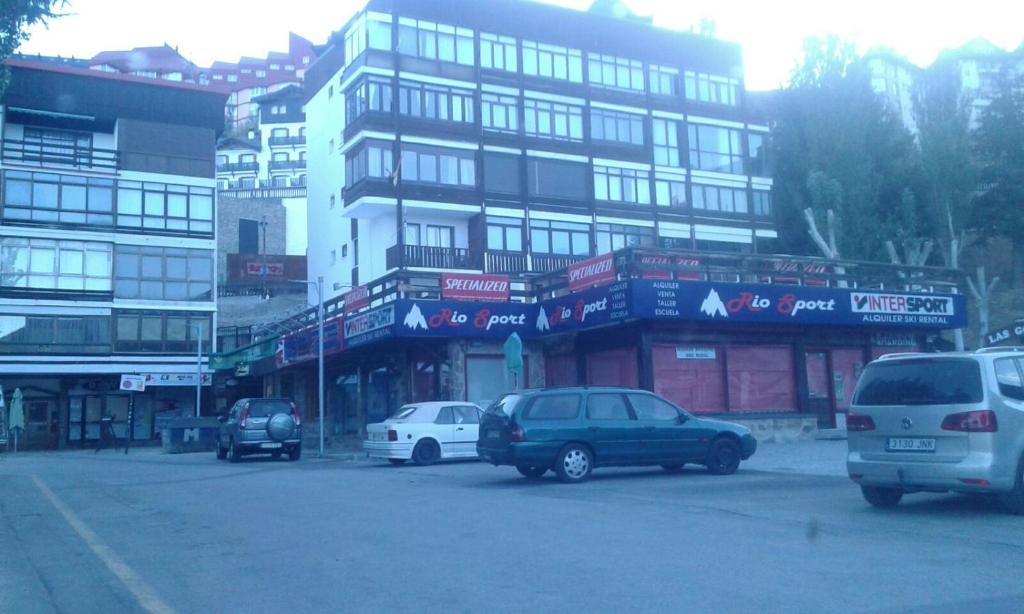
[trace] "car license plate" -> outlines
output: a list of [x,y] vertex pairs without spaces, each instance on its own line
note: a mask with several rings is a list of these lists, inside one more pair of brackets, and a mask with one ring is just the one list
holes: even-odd
[[369,435],[369,439],[373,441],[383,441],[385,438],[385,434],[382,432],[370,432]]
[[282,443],[263,443],[259,446],[263,449],[278,449],[282,447]]
[[887,450],[891,452],[934,452],[936,440],[933,438],[889,438],[887,444]]
[[500,437],[500,431],[496,430],[488,430],[487,433],[487,438],[490,439],[499,439]]

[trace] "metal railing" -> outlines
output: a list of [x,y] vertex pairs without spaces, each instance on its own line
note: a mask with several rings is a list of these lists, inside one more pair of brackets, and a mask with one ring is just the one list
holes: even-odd
[[45,166],[62,166],[94,169],[117,170],[119,161],[119,155],[117,150],[69,144],[32,142],[13,139],[2,139],[2,160],[6,163],[18,163]]
[[388,268],[399,268],[414,267],[444,269],[477,269],[470,256],[468,249],[462,248],[438,247],[411,245],[393,245],[386,251],[386,264]]
[[269,163],[269,170],[295,169],[302,169],[306,168],[306,160],[302,159],[297,160],[271,160]]
[[216,165],[216,172],[234,172],[259,171],[259,162],[238,162],[236,163],[222,163]]
[[529,270],[529,260],[526,253],[518,252],[495,251],[489,250],[484,252],[483,265],[484,272],[489,273],[496,273],[515,274],[524,273]]
[[279,137],[271,136],[268,140],[268,146],[283,146],[304,145],[306,142],[306,136],[291,136]]

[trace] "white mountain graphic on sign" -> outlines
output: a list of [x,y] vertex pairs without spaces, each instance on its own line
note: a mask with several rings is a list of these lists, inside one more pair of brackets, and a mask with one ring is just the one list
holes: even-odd
[[715,289],[711,289],[708,295],[701,304],[701,312],[713,318],[719,315],[723,317],[729,317],[724,303]]
[[418,305],[414,303],[408,314],[404,317],[404,325],[413,330],[420,328],[426,331],[427,327],[427,323]]
[[545,332],[551,329],[548,321],[548,317],[543,307],[540,307],[538,316],[536,322],[536,327],[539,332]]

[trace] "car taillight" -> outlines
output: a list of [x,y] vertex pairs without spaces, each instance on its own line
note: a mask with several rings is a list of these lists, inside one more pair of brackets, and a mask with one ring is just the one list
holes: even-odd
[[388,441],[395,442],[393,441],[398,441],[398,435],[397,430],[392,429],[388,430],[387,435]]
[[876,426],[872,418],[866,415],[848,412],[846,422],[848,431],[861,432],[875,430]]
[[301,417],[294,404],[291,404],[291,413],[296,427],[301,426]]
[[249,408],[249,404],[246,404],[243,408],[240,416],[239,429],[246,429]]
[[522,442],[526,440],[526,434],[524,430],[519,426],[515,426],[511,432],[511,441],[516,442]]
[[989,410],[978,410],[958,413],[947,415],[943,421],[941,427],[944,430],[966,432],[997,432],[998,428],[995,412]]

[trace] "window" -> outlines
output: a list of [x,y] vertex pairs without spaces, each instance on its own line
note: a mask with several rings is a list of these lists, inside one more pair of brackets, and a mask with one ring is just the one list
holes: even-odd
[[598,255],[628,247],[653,247],[655,243],[655,236],[653,228],[624,225],[604,224],[597,224],[595,228],[595,235]]
[[[391,144],[374,141],[365,141],[362,145],[349,153],[346,158],[345,169],[346,187],[348,188],[365,179],[389,179],[392,174],[392,162],[393,156]],[[404,173],[409,169],[403,169]]]
[[587,224],[541,220],[530,220],[530,230],[531,252],[541,254],[572,255],[590,255],[590,228]]
[[524,129],[526,135],[541,138],[581,142],[583,139],[582,106],[540,100],[524,99]]
[[657,397],[647,394],[627,394],[631,406],[638,420],[669,421],[677,420],[681,413],[673,406],[667,402]]
[[753,208],[753,215],[767,217],[772,215],[771,194],[770,192],[762,190],[755,190],[752,192]]
[[587,417],[592,420],[613,421],[617,420],[624,421],[632,420],[624,395],[618,394],[592,394],[588,396],[587,405]]
[[10,315],[0,315],[0,354],[111,354],[111,318],[107,316],[70,316]]
[[423,224],[407,222],[405,226],[405,243],[408,245],[417,245],[431,247],[436,247],[449,248],[454,246],[454,242],[455,228],[451,226],[445,226],[428,224],[424,225]]
[[243,164],[252,164],[256,162],[256,158],[255,154],[241,154],[239,157],[239,162]]
[[[390,22],[380,21],[370,18],[367,23],[368,35],[368,44],[370,48],[388,51],[392,50],[392,26]],[[349,58],[355,56],[345,56]]]
[[287,151],[283,152],[276,152],[272,154],[272,161],[277,162],[287,162],[289,159],[289,155]]
[[464,90],[405,81],[401,83],[399,89],[399,112],[404,115],[429,119],[467,123],[474,123],[474,107],[473,92]]
[[209,188],[158,183],[129,181],[119,181],[118,186],[117,226],[129,227],[168,232],[211,235],[213,231],[213,190]]
[[91,165],[92,133],[36,128],[26,126],[23,132],[23,148],[22,159],[29,161],[63,164],[82,165]]
[[749,212],[747,190],[705,185],[692,184],[693,196],[693,208],[698,210],[717,211],[729,213],[740,213],[745,214]]
[[1022,381],[1022,373],[1021,369],[1024,365],[1021,360],[1010,358],[1003,358],[995,361],[995,367],[996,377],[1000,392],[1002,395],[1012,399],[1020,400],[1024,400],[1024,381]]
[[17,288],[101,291],[110,291],[112,287],[111,265],[112,261],[112,244],[93,242],[63,241],[9,237],[0,237],[0,286]]
[[580,50],[523,40],[522,44],[523,62],[523,72],[527,75],[565,80],[576,83],[583,83],[582,60],[582,54]]
[[115,313],[115,335],[114,348],[115,352],[143,352],[196,353],[198,340],[197,327],[202,330],[202,352],[209,352],[211,348],[211,316],[205,313],[137,311],[120,311]]
[[421,241],[421,228],[419,224],[406,222],[405,227],[404,243],[407,245],[420,245]]
[[522,221],[515,218],[488,216],[486,220],[487,234],[487,250],[518,252],[523,251],[523,238]]
[[399,21],[398,51],[402,54],[416,56],[427,59],[458,63],[471,66],[475,64],[474,43],[473,30],[402,17]]
[[152,300],[195,301],[212,301],[213,277],[213,260],[211,251],[205,250],[117,245],[115,252],[114,281],[115,298]]
[[684,76],[686,99],[694,101],[731,106],[738,106],[737,95],[739,87],[739,79],[690,71],[685,71]]
[[438,412],[436,419],[434,420],[434,424],[443,425],[449,425],[454,424],[454,416],[452,407],[443,407]]
[[519,128],[518,113],[518,99],[514,96],[508,96],[485,92],[481,94],[481,120],[484,130],[507,133],[517,133]]
[[346,122],[350,124],[366,112],[383,113],[391,113],[392,95],[391,83],[382,79],[371,78],[362,80],[351,87],[345,93],[345,108]]
[[287,128],[273,128],[271,131],[271,138],[273,139],[284,138],[288,136],[289,132]]
[[271,177],[271,187],[288,187],[289,183],[289,177],[286,175],[276,175]]
[[765,144],[765,138],[762,133],[748,133],[748,156],[749,166],[748,170],[749,174],[756,176],[768,176],[767,159],[767,150]]
[[330,266],[334,266],[336,264],[337,260],[337,251],[333,249],[330,252]]
[[895,361],[882,361],[868,364],[857,385],[853,405],[868,406],[919,405],[949,405],[979,403],[984,399],[980,366],[974,359],[934,358],[917,358]]
[[652,118],[652,137],[654,145],[654,161],[656,165],[677,167],[681,166],[678,143],[678,122],[672,120]]
[[110,179],[80,177],[76,176],[15,171],[5,171],[4,176],[4,199],[3,216],[5,220],[33,222],[113,226],[113,203],[114,181]]
[[650,205],[650,171],[613,167],[609,167],[594,165],[595,199],[601,201],[623,202]]
[[557,198],[569,200],[582,201],[588,200],[586,190],[586,175],[587,167],[586,163],[542,158],[528,158],[527,163],[527,170],[528,192],[530,196]]
[[483,178],[485,191],[509,194],[519,194],[521,189],[520,176],[520,160],[518,156],[489,152],[483,152]]
[[642,62],[598,54],[588,53],[588,79],[590,84],[604,87],[638,91],[645,91],[643,67]]
[[256,77],[261,78],[262,78],[266,77],[266,73],[267,74],[265,70],[257,70],[255,73]]
[[334,194],[331,194],[329,198],[329,209],[334,209],[336,204],[336,199]]
[[216,158],[216,164],[219,166],[226,165],[228,162],[228,156],[224,155],[217,155]]
[[655,65],[650,65],[648,71],[650,82],[650,90],[651,94],[666,96],[676,96],[678,93],[678,69]]
[[640,115],[613,111],[591,107],[591,139],[596,140],[642,146],[644,142],[644,118]]
[[453,410],[454,424],[479,424],[480,415],[478,408],[471,406],[455,406],[451,408]]
[[655,185],[655,201],[657,205],[662,206],[683,207],[686,203],[686,196],[685,179],[682,177],[675,177],[668,175],[662,175],[660,174],[656,176]]
[[228,82],[237,82],[238,78],[236,74],[229,74],[227,77]]
[[514,72],[518,71],[517,58],[516,39],[510,37],[480,32],[480,66],[484,68]]
[[521,420],[568,420],[575,419],[579,414],[580,396],[576,394],[554,394],[537,397],[526,407],[521,416]]
[[741,142],[741,131],[717,126],[689,124],[688,128],[689,142],[689,160],[691,168],[724,173],[744,174],[744,163]]
[[463,150],[403,144],[401,154],[401,181],[446,185],[458,187],[472,187],[476,186],[475,163],[475,151]]

